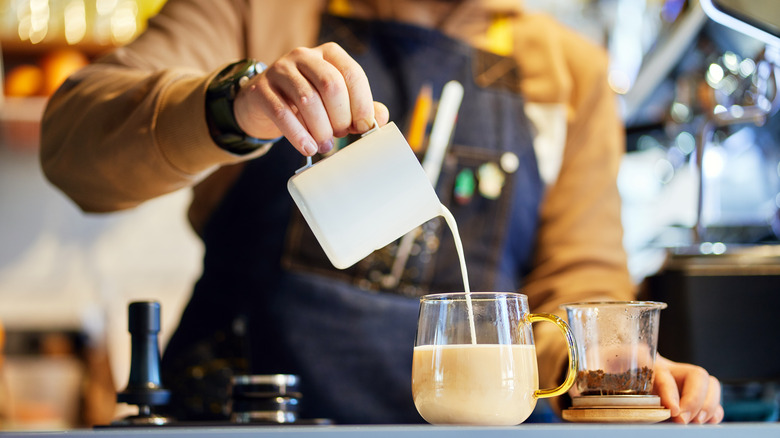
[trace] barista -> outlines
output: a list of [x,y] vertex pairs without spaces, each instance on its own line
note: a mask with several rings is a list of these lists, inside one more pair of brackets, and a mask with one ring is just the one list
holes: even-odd
[[[527,294],[533,311],[556,313],[563,302],[603,299],[626,300],[634,296],[622,244],[619,199],[615,181],[623,146],[622,129],[605,77],[605,54],[547,17],[525,13],[518,2],[507,0],[450,0],[250,1],[170,0],[141,36],[72,76],[52,98],[44,114],[41,158],[46,175],[85,211],[104,212],[132,208],[153,197],[191,186],[194,194],[188,217],[206,246],[203,272],[163,357],[163,382],[173,391],[173,414],[180,419],[206,419],[219,414],[217,394],[223,372],[300,374],[307,416],[330,418],[340,423],[405,423],[421,421],[411,401],[410,372],[419,294],[461,290],[458,260],[448,231],[435,220],[425,226],[401,276],[386,283],[398,246],[389,246],[342,272],[331,265],[293,205],[284,185],[306,156],[318,157],[338,147],[342,137],[366,131],[375,117],[381,126],[391,119],[407,130],[418,96],[429,86],[435,100],[447,81],[458,80],[465,88],[457,124],[436,188],[461,229],[473,290],[517,290]],[[677,422],[720,422],[719,382],[696,366],[657,360],[657,391]],[[540,325],[536,334],[541,386],[557,386],[567,357],[555,328]]]

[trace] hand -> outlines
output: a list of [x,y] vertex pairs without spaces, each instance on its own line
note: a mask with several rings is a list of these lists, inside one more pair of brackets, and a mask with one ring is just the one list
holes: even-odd
[[329,151],[333,145],[333,137],[342,137],[350,133],[363,133],[371,128],[375,118],[380,125],[387,123],[389,116],[387,108],[380,103],[373,101],[367,77],[361,67],[337,43],[326,43],[314,48],[297,48],[282,57],[267,68],[262,74],[254,76],[239,92],[234,102],[234,112],[239,126],[249,135],[259,138],[273,138],[283,134],[299,152],[306,156]]
[[724,410],[720,404],[721,388],[719,381],[702,368],[694,365],[674,362],[658,355],[655,366],[654,392],[660,396],[662,404],[670,410],[672,420],[678,423],[718,423],[722,421],[724,416]]

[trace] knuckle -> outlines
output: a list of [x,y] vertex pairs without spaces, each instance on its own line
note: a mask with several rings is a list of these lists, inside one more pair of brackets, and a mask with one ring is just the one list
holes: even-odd
[[309,140],[310,136],[304,131],[300,130],[296,130],[296,131],[289,135],[288,138],[291,142],[297,149],[302,150],[302,145],[306,144]]
[[288,109],[285,105],[280,102],[271,103],[268,112],[270,117],[277,121],[283,120],[288,113]]
[[720,394],[721,390],[721,385],[719,380],[715,377],[710,375],[709,377],[710,387],[717,391],[717,394]]
[[329,97],[333,97],[339,95],[343,91],[344,87],[342,86],[343,82],[335,75],[330,74],[328,75],[324,75],[319,81],[318,87],[322,95]]
[[309,54],[311,49],[309,49],[305,47],[296,47],[290,51],[288,55],[292,58],[297,59],[299,59],[305,57]]
[[267,82],[278,82],[284,78],[289,77],[292,72],[296,69],[295,64],[285,59],[278,60],[266,69],[261,76],[261,78],[265,77]]
[[715,383],[719,386],[720,386],[720,382],[719,381],[715,376],[709,375],[710,380],[714,383]]
[[696,365],[694,365],[694,371],[698,377],[699,377],[704,380],[707,380],[710,376],[708,372],[703,367]]
[[342,50],[340,46],[336,43],[332,41],[330,41],[324,43],[320,45],[320,48],[324,51],[329,51]]
[[343,70],[343,74],[344,82],[350,87],[357,87],[361,85],[363,80],[364,76],[362,69],[358,66],[351,66]]
[[308,108],[313,106],[318,100],[316,94],[309,90],[298,90],[298,96],[296,100],[298,108]]

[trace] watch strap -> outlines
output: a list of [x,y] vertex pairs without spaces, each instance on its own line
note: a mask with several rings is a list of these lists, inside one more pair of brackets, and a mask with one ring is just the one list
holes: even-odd
[[206,119],[210,134],[213,140],[220,148],[237,155],[245,155],[250,154],[269,143],[275,142],[281,138],[271,139],[261,139],[250,136],[241,129],[236,120],[233,105],[235,98],[243,84],[256,75],[262,73],[266,66],[262,63],[252,59],[245,59],[229,65],[219,72],[209,84],[206,93],[205,105]]

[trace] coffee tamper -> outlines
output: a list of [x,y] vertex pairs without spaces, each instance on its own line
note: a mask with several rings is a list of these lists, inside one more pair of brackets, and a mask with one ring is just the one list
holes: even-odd
[[128,329],[131,335],[131,365],[128,383],[125,390],[117,394],[117,402],[137,405],[139,409],[138,415],[130,416],[112,423],[112,425],[125,426],[160,425],[171,422],[170,418],[153,413],[152,407],[167,404],[170,398],[170,392],[162,387],[160,375],[160,355],[158,341],[158,335],[160,328],[160,303],[152,301],[147,302],[131,302],[128,311]]

